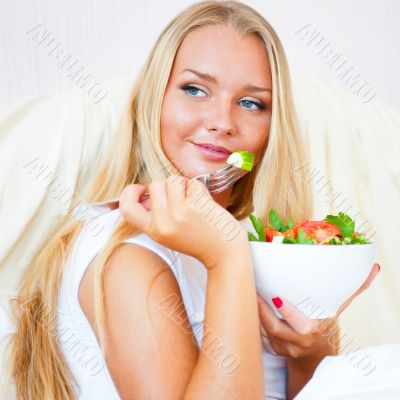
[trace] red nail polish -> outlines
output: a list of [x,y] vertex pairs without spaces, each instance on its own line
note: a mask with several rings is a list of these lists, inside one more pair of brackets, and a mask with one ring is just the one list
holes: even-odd
[[377,264],[380,272],[381,268],[379,264]]
[[273,300],[272,301],[275,306],[275,307],[279,309],[283,304],[283,302],[280,297],[275,297],[271,299]]

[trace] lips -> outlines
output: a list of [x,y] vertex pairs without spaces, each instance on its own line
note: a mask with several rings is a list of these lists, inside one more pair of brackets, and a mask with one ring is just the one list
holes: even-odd
[[230,155],[232,152],[224,147],[216,145],[209,143],[193,143],[196,145],[204,148],[209,150]]

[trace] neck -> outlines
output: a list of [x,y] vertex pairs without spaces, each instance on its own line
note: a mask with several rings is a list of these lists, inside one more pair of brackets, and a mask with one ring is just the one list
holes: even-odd
[[226,190],[220,193],[212,195],[213,198],[215,202],[216,202],[222,207],[226,209],[228,206],[232,191],[232,187],[231,187]]

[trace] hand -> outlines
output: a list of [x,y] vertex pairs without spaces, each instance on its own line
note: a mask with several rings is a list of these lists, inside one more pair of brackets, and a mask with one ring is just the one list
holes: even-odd
[[277,354],[293,359],[301,359],[303,363],[315,368],[322,359],[327,355],[335,354],[335,338],[337,331],[337,320],[339,316],[350,304],[358,295],[368,288],[379,272],[380,268],[379,264],[374,264],[369,275],[361,287],[347,300],[342,305],[339,309],[335,317],[321,320],[312,320],[307,318],[292,304],[287,299],[274,298],[273,301],[283,318],[282,320],[277,317],[269,306],[262,297],[258,295],[259,314],[262,327],[272,347]]
[[173,250],[187,254],[200,260],[206,267],[210,269],[220,264],[222,259],[248,247],[246,232],[240,223],[226,210],[214,201],[204,184],[196,180],[190,181],[183,176],[173,175],[165,179],[152,182],[149,186],[150,204],[140,203],[140,198],[147,189],[141,185],[128,185],[122,192],[119,199],[119,206],[122,216],[131,224],[159,243]]

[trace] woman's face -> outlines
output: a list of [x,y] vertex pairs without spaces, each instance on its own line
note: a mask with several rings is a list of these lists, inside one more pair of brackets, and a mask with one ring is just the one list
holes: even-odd
[[[242,38],[229,26],[209,26],[190,32],[182,43],[176,56],[164,97],[161,116],[161,138],[163,150],[170,161],[172,161],[188,178],[226,166],[226,159],[232,151],[246,150],[256,155],[256,159],[262,155],[267,141],[270,123],[272,100],[272,85],[267,53],[262,41],[255,34]],[[211,145],[223,147],[216,151],[204,149]]]

